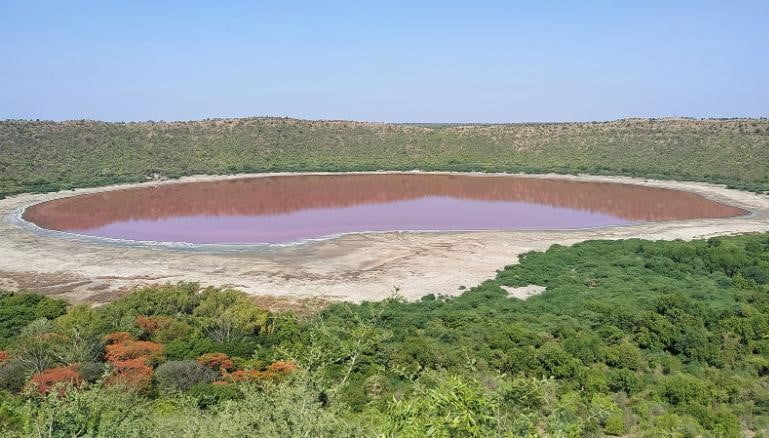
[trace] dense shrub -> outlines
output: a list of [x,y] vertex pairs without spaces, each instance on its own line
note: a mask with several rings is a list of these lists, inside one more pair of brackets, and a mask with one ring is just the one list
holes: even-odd
[[53,319],[65,313],[66,307],[66,303],[59,300],[54,300],[40,295],[21,293],[14,293],[2,292],[0,289],[0,348],[8,347],[8,341],[19,334],[20,330],[31,322],[42,318],[47,319]]
[[22,389],[33,371],[29,365],[21,362],[11,360],[0,365],[0,390],[12,392],[17,392]]
[[107,370],[107,366],[103,363],[97,362],[88,362],[84,363],[78,364],[77,369],[84,381],[89,383],[93,383],[101,379],[105,374]]
[[168,390],[186,391],[196,385],[211,383],[216,377],[216,373],[209,368],[195,361],[169,361],[159,365],[155,371],[155,378],[161,388]]
[[421,388],[407,399],[393,401],[388,408],[388,418],[382,429],[382,435],[395,437],[399,436],[468,437],[485,437],[494,435],[498,426],[497,401],[492,398],[475,382],[454,377],[442,378],[434,389],[425,389]]
[[502,403],[511,408],[517,410],[538,410],[545,406],[554,402],[557,397],[555,393],[557,386],[556,382],[551,379],[525,378],[517,378],[504,384],[500,391]]
[[196,400],[198,407],[205,409],[219,404],[224,401],[241,399],[242,395],[237,386],[221,382],[215,382],[211,383],[200,383],[191,387],[188,392],[189,396]]

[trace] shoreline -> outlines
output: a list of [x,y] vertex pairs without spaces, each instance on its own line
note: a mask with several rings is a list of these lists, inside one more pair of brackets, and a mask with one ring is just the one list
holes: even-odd
[[[78,189],[41,194],[22,194],[0,200],[0,270],[0,288],[15,290],[22,289],[59,297],[72,302],[105,303],[141,285],[187,280],[213,286],[233,286],[253,295],[281,297],[290,300],[317,298],[358,302],[387,298],[396,286],[406,299],[412,300],[430,294],[460,295],[459,286],[471,287],[495,275],[496,269],[516,262],[519,255],[530,250],[543,250],[555,243],[567,245],[586,240],[638,238],[669,240],[703,238],[712,236],[769,230],[769,196],[731,189],[716,184],[584,175],[454,172],[380,171],[376,172],[312,172],[190,176],[178,179]],[[632,184],[692,192],[711,200],[747,210],[749,214],[730,218],[682,220],[592,228],[506,231],[406,231],[356,232],[286,244],[176,244],[137,242],[94,237],[43,229],[20,218],[24,208],[53,199],[137,187],[246,178],[293,175],[329,175],[346,174],[432,174],[482,176],[502,176]]]

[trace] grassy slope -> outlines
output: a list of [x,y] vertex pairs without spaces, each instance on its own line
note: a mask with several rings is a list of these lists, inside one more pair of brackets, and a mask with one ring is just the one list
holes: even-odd
[[0,194],[13,194],[28,191],[43,191],[144,180],[155,172],[170,177],[197,174],[216,174],[246,172],[318,170],[343,171],[388,169],[393,170],[470,170],[616,174],[719,182],[750,190],[769,191],[769,120],[626,120],[596,123],[482,125],[400,125],[270,118],[251,118],[169,123],[109,123],[89,121],[57,122],[9,121],[0,122]]

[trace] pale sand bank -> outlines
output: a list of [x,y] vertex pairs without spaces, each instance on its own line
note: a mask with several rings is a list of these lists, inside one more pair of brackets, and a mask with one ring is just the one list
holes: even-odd
[[511,297],[519,299],[524,300],[532,296],[540,294],[546,290],[545,286],[534,285],[530,285],[518,287],[511,287],[502,285],[501,288],[507,292],[509,297]]

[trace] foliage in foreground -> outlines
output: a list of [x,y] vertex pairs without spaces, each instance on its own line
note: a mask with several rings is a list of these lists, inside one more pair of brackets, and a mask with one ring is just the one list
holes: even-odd
[[90,121],[51,122],[47,121],[0,121],[0,197],[28,191],[39,192],[139,181],[160,177],[176,178],[185,175],[257,172],[411,170],[416,169],[453,171],[582,173],[707,181],[729,184],[746,190],[769,191],[769,119],[698,120],[692,119],[629,119],[610,122],[483,125],[401,125],[330,121],[308,121],[279,118],[249,118],[187,122],[110,123]]
[[[766,436],[769,429],[769,234],[686,242],[594,241],[528,254],[492,279],[456,298],[428,296],[412,304],[395,298],[378,303],[336,304],[309,318],[267,312],[252,304],[243,293],[227,289],[203,289],[192,283],[146,288],[96,310],[82,306],[65,307],[53,300],[20,294],[5,294],[0,329],[13,332],[0,355],[0,426],[7,436],[338,436],[425,437],[548,436]],[[502,287],[529,284],[546,285],[547,292],[524,301],[509,297]]]

